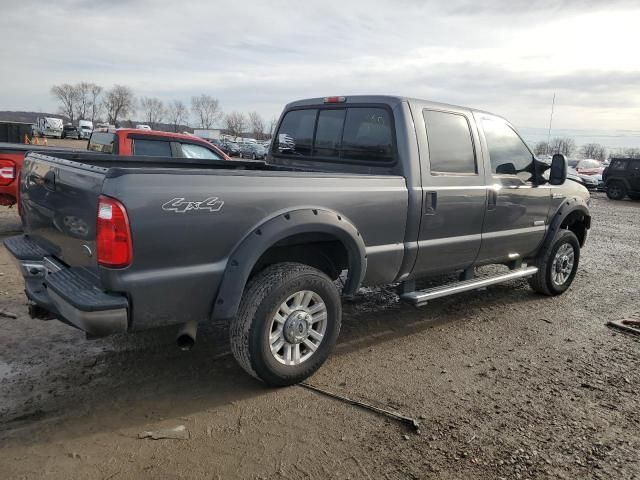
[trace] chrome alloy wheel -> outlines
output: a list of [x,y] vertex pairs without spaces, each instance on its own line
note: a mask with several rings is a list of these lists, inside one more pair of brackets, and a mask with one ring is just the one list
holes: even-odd
[[273,318],[271,323],[269,340],[271,353],[277,361],[285,365],[298,365],[309,359],[318,349],[324,337],[327,325],[327,308],[321,297],[313,291],[305,290],[297,292],[290,296],[280,305]]
[[552,280],[556,286],[562,286],[569,278],[573,270],[575,253],[572,245],[568,243],[563,243],[558,249],[553,260],[551,271]]

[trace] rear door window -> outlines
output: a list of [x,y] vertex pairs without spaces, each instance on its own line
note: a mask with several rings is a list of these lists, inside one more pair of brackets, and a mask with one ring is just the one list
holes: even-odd
[[473,144],[469,124],[467,120],[463,115],[447,112],[424,110],[423,114],[426,125],[431,172],[440,173],[471,174],[476,174],[477,170]]
[[640,171],[640,160],[630,160],[629,165],[629,170],[636,172]]
[[113,153],[117,153],[116,142],[116,136],[114,133],[100,132],[95,132],[91,135],[89,143],[87,148],[91,151],[105,153],[109,154]]
[[168,141],[139,139],[134,139],[133,144],[133,153],[137,156],[149,156],[172,157],[170,144]]
[[216,160],[222,160],[222,158],[214,152],[203,146],[199,145],[183,143],[181,145],[182,153],[185,158],[207,159]]
[[280,153],[297,156],[310,156],[312,152],[312,146],[316,117],[317,113],[317,109],[306,109],[302,110],[294,110],[290,111],[285,115],[278,132],[278,149]]

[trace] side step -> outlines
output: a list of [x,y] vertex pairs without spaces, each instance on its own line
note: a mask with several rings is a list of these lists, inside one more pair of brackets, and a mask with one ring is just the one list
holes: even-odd
[[514,270],[508,273],[495,276],[480,278],[462,281],[452,284],[425,289],[401,294],[401,299],[417,306],[423,306],[430,300],[463,292],[474,290],[496,284],[515,279],[528,277],[534,275],[539,269],[533,266],[529,266]]

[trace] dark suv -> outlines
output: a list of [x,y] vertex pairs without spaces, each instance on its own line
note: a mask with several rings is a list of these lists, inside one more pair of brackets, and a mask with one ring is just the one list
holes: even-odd
[[640,158],[636,159],[628,158],[615,158],[611,160],[609,167],[604,170],[603,175],[603,179],[608,198],[615,200],[623,200],[627,195],[633,200],[640,200]]

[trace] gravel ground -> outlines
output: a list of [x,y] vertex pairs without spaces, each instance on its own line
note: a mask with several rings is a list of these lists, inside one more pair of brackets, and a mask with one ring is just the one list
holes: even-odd
[[[559,298],[547,298],[534,294],[523,280],[438,300],[419,310],[400,303],[391,289],[369,289],[345,305],[345,317],[337,351],[308,383],[417,418],[421,425],[419,434],[393,420],[302,388],[269,389],[245,375],[228,354],[224,329],[215,325],[199,330],[197,346],[190,352],[179,352],[174,345],[175,328],[89,341],[80,332],[55,321],[45,322],[28,319],[21,281],[4,248],[0,248],[0,309],[17,314],[18,319],[0,318],[0,470],[2,478],[197,478],[357,478],[516,479],[577,478],[639,479],[640,410],[638,360],[640,338],[605,328],[605,321],[627,317],[640,311],[639,259],[640,202],[613,202],[596,193],[592,201],[593,226],[573,288]],[[138,439],[140,431],[186,426],[190,438],[181,440]],[[0,210],[0,231],[16,230],[14,211]]]

